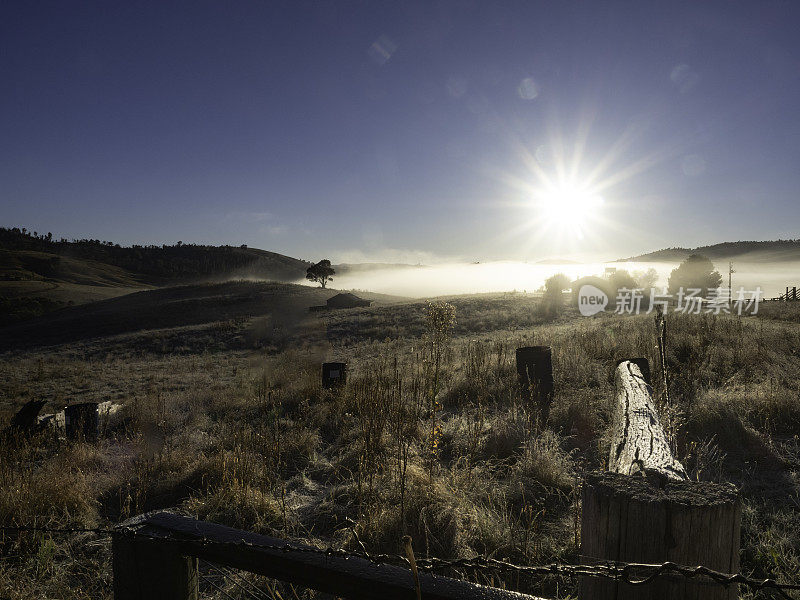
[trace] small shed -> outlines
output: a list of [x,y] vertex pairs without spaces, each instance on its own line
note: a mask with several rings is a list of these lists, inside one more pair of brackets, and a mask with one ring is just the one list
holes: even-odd
[[368,307],[371,305],[371,301],[362,299],[351,293],[340,293],[327,300],[327,308],[332,309],[363,307]]

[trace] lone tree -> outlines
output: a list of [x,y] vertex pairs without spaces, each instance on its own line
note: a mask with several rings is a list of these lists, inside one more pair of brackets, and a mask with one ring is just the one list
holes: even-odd
[[681,287],[685,290],[692,289],[700,289],[700,297],[706,297],[709,289],[716,289],[722,284],[722,278],[719,272],[714,269],[714,265],[707,257],[697,254],[692,254],[672,271],[668,281],[669,293],[676,294]]
[[632,274],[636,281],[637,287],[646,290],[648,290],[654,287],[658,279],[658,272],[652,267],[644,271],[634,271]]
[[545,290],[543,300],[544,311],[548,316],[552,316],[560,311],[563,306],[563,291],[571,286],[571,280],[563,273],[559,273],[550,277],[545,280]]
[[615,292],[621,289],[634,289],[638,287],[636,279],[625,269],[618,269],[613,274],[608,275],[608,280]]
[[306,278],[311,281],[320,283],[322,288],[325,288],[327,281],[332,281],[335,270],[332,268],[330,260],[324,259],[313,265],[307,269]]

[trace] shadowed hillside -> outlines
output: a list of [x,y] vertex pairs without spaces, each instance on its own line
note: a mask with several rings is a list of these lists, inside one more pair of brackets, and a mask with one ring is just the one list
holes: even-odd
[[727,242],[690,249],[678,247],[664,249],[629,258],[621,259],[616,262],[678,262],[682,261],[692,254],[701,254],[713,260],[727,260],[736,259],[741,261],[764,262],[793,261],[800,260],[800,240],[777,240],[775,241],[749,241]]
[[[139,331],[213,324],[229,321],[246,321],[256,317],[266,317],[270,323],[262,323],[262,327],[288,329],[308,319],[310,306],[323,303],[339,291],[285,283],[239,281],[209,284],[197,284],[142,291],[79,306],[70,307],[21,323],[13,324],[0,329],[0,351],[12,350],[66,343]],[[364,297],[377,302],[399,300],[395,297],[360,293]]]
[[[339,291],[292,284],[239,281],[211,284],[197,284],[142,291],[118,297],[63,309],[32,320],[0,328],[0,351],[57,344],[138,331],[206,324],[268,315],[283,322],[298,322],[307,318],[309,306],[323,303]],[[395,298],[373,294],[361,294],[372,300]]]
[[303,278],[308,263],[276,253],[244,247],[195,245],[178,243],[170,246],[134,246],[126,247],[99,240],[55,240],[50,233],[42,235],[15,228],[0,228],[0,326],[25,320],[69,306],[111,298],[157,286],[215,280],[250,278],[284,281],[296,281]]
[[40,235],[15,228],[0,228],[0,278],[7,280],[49,279],[73,283],[104,285],[116,285],[122,282],[156,285],[202,279],[215,276],[252,277],[289,281],[301,279],[309,263],[276,253],[247,247],[211,246],[178,243],[174,245],[125,247],[105,241],[87,239],[79,240],[53,239],[51,234]]

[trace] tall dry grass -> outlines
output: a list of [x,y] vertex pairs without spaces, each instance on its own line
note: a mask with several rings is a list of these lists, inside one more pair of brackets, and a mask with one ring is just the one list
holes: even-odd
[[[332,316],[327,333],[333,345],[275,351],[230,349],[192,354],[133,353],[119,338],[106,353],[101,342],[12,356],[2,367],[4,392],[19,398],[44,397],[58,403],[82,389],[101,390],[125,405],[96,446],[41,439],[0,445],[0,523],[42,523],[67,526],[109,524],[142,511],[166,507],[236,527],[356,549],[358,537],[371,552],[398,552],[401,538],[410,534],[417,554],[452,558],[484,555],[524,563],[576,560],[579,544],[579,488],[584,471],[605,467],[613,393],[613,366],[616,359],[643,355],[659,371],[652,316],[580,318],[567,308],[551,321],[533,312],[528,296],[453,300],[455,324],[446,308],[441,319],[426,319],[426,305],[403,305],[399,312],[418,311],[406,324],[385,307]],[[790,580],[798,569],[800,430],[800,330],[790,318],[669,315],[667,363],[670,405],[657,376],[652,379],[675,449],[694,479],[732,481],[741,487],[744,499],[743,569],[761,575]],[[37,588],[54,597],[109,596],[107,546],[81,546],[82,537],[25,537],[4,542],[0,570],[0,595],[35,598]],[[535,409],[522,400],[517,385],[514,350],[533,343],[552,346],[556,391],[548,424],[537,429]],[[322,390],[319,363],[334,356],[348,360],[350,379],[342,389]],[[494,578],[494,583],[554,597],[556,582]],[[574,592],[574,582],[560,581],[560,596]],[[509,325],[524,311],[527,321],[513,330]]]

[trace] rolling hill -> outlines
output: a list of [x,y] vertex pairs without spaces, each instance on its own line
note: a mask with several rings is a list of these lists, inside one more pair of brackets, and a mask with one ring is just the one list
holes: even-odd
[[0,324],[11,323],[33,317],[74,304],[93,302],[152,288],[196,282],[251,278],[290,282],[302,279],[309,263],[276,253],[247,247],[213,246],[178,243],[174,245],[125,247],[100,240],[55,240],[51,234],[41,235],[16,228],[0,228]]
[[687,248],[677,247],[664,249],[628,258],[620,259],[616,262],[680,262],[692,254],[701,254],[712,260],[736,260],[744,262],[761,262],[766,263],[800,261],[800,240],[779,240],[775,241],[749,241],[727,242],[694,248]]
[[289,281],[302,278],[309,263],[277,253],[246,247],[196,245],[179,243],[174,245],[148,246],[135,245],[126,247],[99,240],[54,240],[50,233],[44,236],[17,229],[0,228],[0,280],[29,280],[42,279],[88,285],[165,285],[206,279],[212,277],[252,277]]

